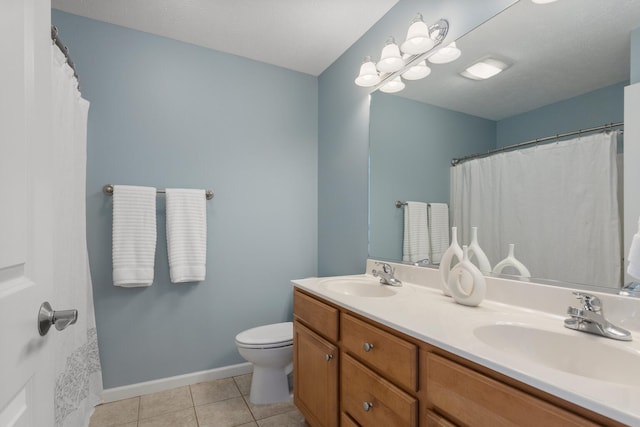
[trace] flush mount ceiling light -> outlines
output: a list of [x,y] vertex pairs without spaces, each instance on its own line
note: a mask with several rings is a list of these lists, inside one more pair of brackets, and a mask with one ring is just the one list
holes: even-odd
[[440,49],[432,55],[428,57],[428,61],[434,64],[444,64],[452,62],[459,58],[461,55],[461,51],[457,47],[455,42],[453,42],[448,45]]
[[[380,59],[377,64],[372,61],[370,57],[366,57],[361,65],[359,73],[355,80],[356,85],[364,87],[373,87],[387,93],[392,93],[402,90],[405,86],[401,79],[416,80],[428,76],[431,72],[425,61],[429,56],[434,54],[433,49],[441,44],[447,35],[449,26],[448,22],[442,19],[430,26],[425,25],[422,16],[419,12],[412,21],[407,34],[407,39],[399,48],[392,36],[388,38],[382,51]],[[446,62],[456,59],[458,55]]]
[[484,80],[493,77],[506,69],[509,65],[502,61],[492,58],[486,58],[471,65],[462,72],[461,75],[472,80]]

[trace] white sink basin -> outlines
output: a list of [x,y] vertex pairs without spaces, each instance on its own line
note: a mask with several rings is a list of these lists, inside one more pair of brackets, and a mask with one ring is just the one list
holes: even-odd
[[397,292],[387,285],[381,285],[378,278],[366,277],[363,276],[359,277],[330,278],[319,281],[319,285],[329,291],[345,295],[364,297],[387,297],[395,295]]
[[474,335],[481,341],[488,345],[497,349],[535,363],[541,364],[560,371],[593,379],[632,386],[640,386],[640,352],[631,346],[612,345],[607,338],[597,336],[584,333],[579,337],[571,333],[563,333],[517,324],[493,324],[474,328]]

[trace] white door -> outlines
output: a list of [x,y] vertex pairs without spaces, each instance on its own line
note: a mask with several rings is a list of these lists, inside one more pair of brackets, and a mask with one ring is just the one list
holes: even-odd
[[53,226],[49,212],[56,188],[55,177],[51,176],[47,161],[51,131],[51,115],[50,0],[0,0],[0,426],[54,426],[53,397],[53,366],[47,350],[55,328],[46,337],[41,337],[37,328],[37,316],[40,304],[51,297],[52,257],[53,250],[51,232]]

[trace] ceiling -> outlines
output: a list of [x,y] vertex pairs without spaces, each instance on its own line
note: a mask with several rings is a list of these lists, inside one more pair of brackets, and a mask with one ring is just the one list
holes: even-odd
[[397,0],[174,0],[52,0],[52,6],[65,12],[209,48],[316,76],[320,74],[327,68],[389,10],[396,4]]
[[[425,79],[407,83],[407,88],[396,95],[488,119],[498,120],[627,80],[630,74],[630,32],[640,26],[640,0],[563,0],[539,6],[528,0],[520,1],[457,41],[463,55],[456,61],[445,65],[431,65],[432,73]],[[489,80],[475,81],[464,78],[459,73],[474,62],[488,55],[511,62],[511,67]]]

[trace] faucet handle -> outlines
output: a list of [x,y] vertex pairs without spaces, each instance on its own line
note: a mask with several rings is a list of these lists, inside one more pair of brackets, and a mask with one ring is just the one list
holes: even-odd
[[394,268],[389,264],[385,262],[375,262],[376,265],[381,265],[384,272],[384,273],[393,275],[394,273]]
[[572,292],[582,303],[585,310],[593,312],[602,312],[602,305],[601,300],[597,297],[593,295],[587,293],[577,292]]

